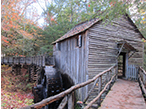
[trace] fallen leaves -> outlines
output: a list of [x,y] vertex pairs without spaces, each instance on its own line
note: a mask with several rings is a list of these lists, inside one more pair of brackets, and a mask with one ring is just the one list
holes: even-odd
[[30,105],[34,104],[33,103],[33,97],[32,93],[21,94],[20,92],[8,92],[5,90],[1,89],[1,105],[2,109],[5,109],[18,108]]
[[28,73],[27,75],[25,70],[24,70],[21,75],[13,75],[11,72],[11,67],[5,66],[7,65],[2,65],[1,68],[2,68],[1,71],[1,108],[4,109],[9,109],[18,108],[30,105],[34,104],[33,103],[33,99],[34,97],[31,90],[33,85],[33,83],[27,83],[29,82],[25,80],[28,80]]

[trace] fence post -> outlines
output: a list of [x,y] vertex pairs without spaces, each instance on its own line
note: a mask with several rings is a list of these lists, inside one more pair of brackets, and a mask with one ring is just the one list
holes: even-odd
[[108,81],[108,72],[106,72],[106,79],[105,77],[107,83]]
[[29,79],[28,81],[31,82],[31,65],[28,66]]
[[[115,82],[117,78],[117,74],[114,78],[114,82]],[[116,73],[116,68],[114,68],[114,76]]]
[[[102,74],[99,78],[99,83],[98,90],[98,94],[101,92],[102,88]],[[98,100],[98,104],[100,107],[101,103],[101,95]]]
[[68,99],[68,109],[74,109],[74,92],[71,93],[67,95],[69,96],[67,97]]
[[116,77],[116,81],[118,78],[118,66],[116,66],[115,71],[115,73],[117,74]]
[[43,62],[42,66],[45,66],[45,55],[43,55]]

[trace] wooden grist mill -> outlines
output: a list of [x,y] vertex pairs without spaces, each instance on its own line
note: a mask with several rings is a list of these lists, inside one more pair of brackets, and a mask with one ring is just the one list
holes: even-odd
[[[129,101],[134,105],[128,104],[120,104],[119,108],[129,108],[145,109],[145,102],[142,93],[146,96],[146,72],[140,67],[143,67],[144,42],[141,40],[145,39],[127,14],[120,18],[112,21],[113,25],[109,24],[104,26],[102,19],[93,19],[78,24],[72,29],[63,36],[52,43],[53,47],[53,57],[48,60],[53,60],[53,62],[48,64],[43,64],[39,65],[38,63],[44,63],[44,61],[33,61],[35,66],[42,66],[43,72],[41,72],[40,81],[41,81],[35,89],[37,91],[36,94],[39,97],[43,95],[43,98],[39,98],[35,104],[24,108],[43,108],[74,109],[75,104],[77,99],[77,104],[81,107],[86,109],[91,108],[96,108],[104,106],[104,102],[112,109],[117,108],[115,104],[109,106],[109,105],[106,101],[113,100],[118,96],[116,92],[112,92],[119,88],[118,93],[124,92],[125,96],[132,92],[133,96],[132,101]],[[55,82],[53,82],[51,77],[55,78],[55,74],[59,79],[59,85]],[[138,102],[134,99],[139,96],[142,104],[138,104]],[[132,89],[138,90],[138,93],[133,92]],[[57,103],[57,105],[49,105],[53,103]],[[54,91],[58,91],[58,93],[51,93]],[[126,96],[125,101],[128,101],[127,97]],[[120,107],[125,105],[126,107]],[[113,99],[109,98],[116,97]],[[139,86],[141,86],[141,91]],[[21,61],[18,62],[21,64]]]

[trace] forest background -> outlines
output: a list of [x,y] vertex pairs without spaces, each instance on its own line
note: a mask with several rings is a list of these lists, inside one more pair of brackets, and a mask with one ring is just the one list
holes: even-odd
[[[131,18],[146,39],[146,0],[1,0],[1,54],[7,56],[31,56],[40,55],[48,53],[52,53],[52,47],[51,43],[57,39],[62,36],[72,28],[74,27],[74,25],[83,21],[92,19],[93,18],[99,18],[104,19],[108,17],[109,21],[113,20],[115,18],[119,18],[123,14],[128,13]],[[144,59],[144,67],[147,59]],[[145,47],[145,55],[146,53],[146,45]]]

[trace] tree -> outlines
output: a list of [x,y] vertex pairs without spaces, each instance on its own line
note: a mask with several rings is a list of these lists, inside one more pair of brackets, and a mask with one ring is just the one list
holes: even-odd
[[76,24],[83,21],[92,19],[93,18],[99,18],[104,20],[108,18],[109,22],[120,17],[120,16],[124,14],[128,14],[136,25],[143,35],[145,38],[146,36],[146,0],[52,0],[52,2],[48,2],[45,8],[44,9],[43,16],[45,20],[44,31],[43,35],[44,35],[43,39],[45,43],[41,48],[44,52],[48,51],[52,52],[52,46],[50,46],[51,42],[55,41],[58,38],[62,36],[68,31]]
[[[146,1],[144,0],[50,0],[52,1],[44,0],[44,6],[41,5],[40,0],[2,0],[1,4],[2,6],[2,32],[1,30],[2,38],[2,52],[9,55],[18,54],[26,55],[30,55],[43,54],[47,52],[52,52],[52,48],[51,43],[57,39],[62,36],[74,26],[74,25],[86,20],[89,20],[93,18],[100,18],[104,20],[108,17],[109,21],[119,17],[123,14],[127,13],[130,15],[134,22],[145,37],[146,37],[145,31],[146,29],[146,5],[145,7]],[[29,9],[32,4],[38,3],[43,10],[42,15],[45,22],[43,26],[43,30],[37,26],[37,20],[40,16],[35,13],[36,11],[31,11],[34,9]],[[137,9],[132,14],[131,10],[135,8]],[[32,12],[34,13],[30,15],[28,14]]]
[[[54,23],[58,23],[55,25],[59,25],[58,21],[61,22],[65,21],[64,20],[71,24],[71,23],[75,23],[73,24],[94,18],[98,18],[105,19],[108,17],[109,21],[113,20],[115,18],[119,18],[121,15],[126,13],[130,15],[134,22],[146,38],[145,33],[146,25],[145,27],[146,21],[146,0],[53,0],[52,2],[48,2],[46,6],[43,10],[44,10],[43,14],[47,25],[45,26],[51,26],[53,25],[51,20],[54,20]],[[71,26],[69,26],[69,28],[73,27],[73,25]]]
[[2,10],[1,15],[1,21],[2,27],[1,25],[2,47],[2,53],[6,55],[25,55],[29,54],[28,52],[32,50],[35,44],[33,43],[38,36],[37,32],[35,32],[39,29],[40,29],[34,22],[29,19],[28,20],[25,16],[25,12],[27,8],[28,7],[32,4],[35,3],[35,0],[26,0],[25,2],[20,0],[2,0],[1,3]]

